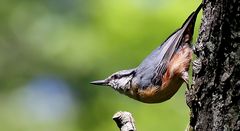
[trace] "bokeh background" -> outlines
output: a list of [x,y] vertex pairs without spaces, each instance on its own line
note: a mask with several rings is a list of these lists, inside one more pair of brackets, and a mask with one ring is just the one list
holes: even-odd
[[[167,130],[171,131],[184,130],[188,123],[189,117],[188,109],[185,103],[185,84],[173,98],[166,102],[159,104],[145,104],[128,98],[115,92],[110,88],[94,86],[89,84],[90,81],[104,78],[116,71],[135,67],[154,49],[159,46],[161,42],[180,26],[192,11],[199,5],[200,1],[192,0],[1,0],[0,9],[0,131],[108,131],[119,130],[112,119],[113,114],[119,110],[131,112],[135,119],[138,130],[143,131],[152,131]],[[200,17],[199,15],[195,31],[195,39],[198,30]]]

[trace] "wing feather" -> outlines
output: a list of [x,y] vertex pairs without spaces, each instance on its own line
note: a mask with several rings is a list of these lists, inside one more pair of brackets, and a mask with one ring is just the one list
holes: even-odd
[[[143,61],[138,67],[136,71],[138,79],[138,81],[142,87],[143,89],[151,84],[157,85],[161,85],[161,79],[163,75],[166,71],[167,65],[168,63],[174,55],[175,53],[183,44],[190,43],[193,34],[194,28],[195,23],[197,15],[200,10],[202,6],[202,3],[197,9],[197,10],[190,15],[184,23],[181,28],[176,31],[167,38],[163,44],[152,52],[150,55],[146,57]],[[184,41],[184,39],[186,35],[190,35],[190,39],[188,36],[188,42]],[[155,73],[150,73],[153,72]]]

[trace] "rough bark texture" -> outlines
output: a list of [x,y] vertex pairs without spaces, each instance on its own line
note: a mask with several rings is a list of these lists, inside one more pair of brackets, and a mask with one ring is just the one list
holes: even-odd
[[135,123],[133,118],[131,114],[132,113],[126,112],[118,111],[120,112],[115,113],[113,117],[113,119],[116,123],[120,130],[121,131],[136,131]]
[[194,62],[193,69],[193,87],[186,93],[187,103],[191,110],[190,125],[195,130],[204,131],[209,130],[218,131],[227,130],[225,131],[240,130],[240,0],[204,0],[203,16],[197,44],[195,50],[198,59]]

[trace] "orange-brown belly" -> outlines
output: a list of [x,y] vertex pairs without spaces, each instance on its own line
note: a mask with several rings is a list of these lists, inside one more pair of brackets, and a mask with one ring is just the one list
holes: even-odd
[[183,82],[184,81],[180,78],[174,78],[168,83],[167,87],[148,87],[147,89],[143,90],[138,90],[138,100],[147,103],[160,103],[165,101],[171,98],[178,90],[181,86]]

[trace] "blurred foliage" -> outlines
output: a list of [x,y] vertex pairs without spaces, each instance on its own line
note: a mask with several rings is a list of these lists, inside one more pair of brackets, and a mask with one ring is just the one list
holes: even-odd
[[[111,0],[109,1],[101,0],[1,0],[0,9],[0,89],[0,130],[15,131],[45,131],[49,130],[54,131],[78,131],[82,130],[95,131],[99,131],[118,130],[111,118],[114,113],[120,110],[130,111],[135,118],[138,130],[146,131],[169,130],[184,130],[188,122],[189,115],[184,96],[185,87],[182,87],[178,93],[170,100],[164,103],[158,104],[146,104],[135,101],[117,93],[110,89],[89,85],[90,81],[103,78],[118,70],[132,68],[138,65],[144,57],[150,53],[155,48],[166,38],[181,25],[191,12],[199,5],[200,1],[188,0]],[[54,121],[39,121],[27,111],[18,99],[19,92],[34,79],[40,76],[54,76],[66,82],[74,99],[74,103],[67,116],[58,119]],[[198,31],[200,15],[195,30],[195,37]],[[39,103],[35,100],[35,105]]]

